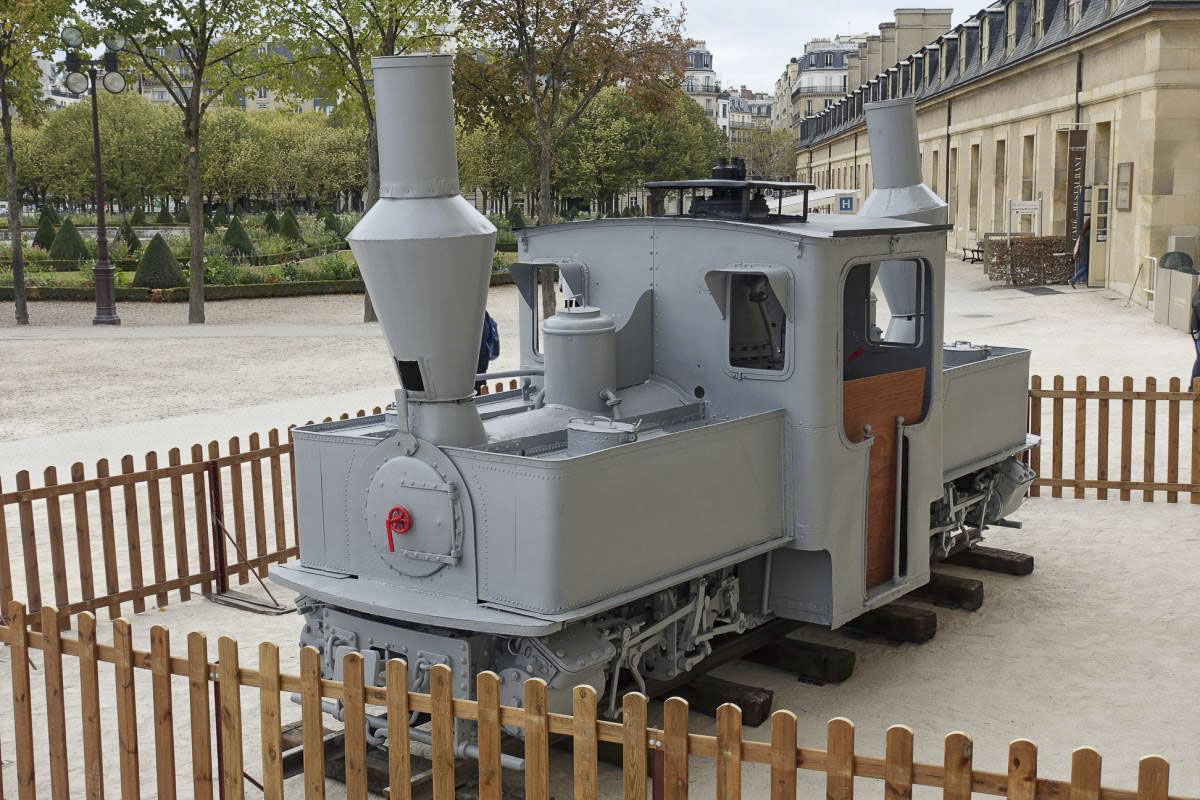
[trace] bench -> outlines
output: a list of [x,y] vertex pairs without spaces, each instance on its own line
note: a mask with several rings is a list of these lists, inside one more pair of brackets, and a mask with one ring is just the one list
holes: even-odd
[[977,241],[974,246],[962,246],[963,256],[963,261],[967,263],[981,263],[984,259],[984,249],[982,241]]

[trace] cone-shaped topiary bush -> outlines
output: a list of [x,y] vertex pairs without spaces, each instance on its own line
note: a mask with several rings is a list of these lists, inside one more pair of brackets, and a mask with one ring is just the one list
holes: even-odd
[[37,230],[31,244],[43,250],[49,250],[54,240],[56,233],[56,228],[49,215],[44,210],[39,218]]
[[180,264],[161,235],[156,234],[141,257],[133,281],[134,286],[160,289],[186,285],[186,281]]
[[168,209],[165,206],[161,208],[156,217],[156,223],[161,224],[171,224],[175,221]]
[[235,215],[230,222],[224,235],[223,242],[229,254],[237,256],[253,256],[253,246],[249,236],[239,219]]
[[520,207],[516,205],[511,205],[506,213],[506,217],[512,230],[516,230],[526,227],[527,223]]
[[280,225],[278,220],[273,211],[268,210],[264,219],[264,226],[266,231],[271,234],[279,234]]
[[133,210],[132,214],[129,220],[131,225],[141,226],[146,224],[146,217],[144,209],[139,206]]
[[295,241],[303,241],[298,222],[290,208],[284,212],[284,214],[280,222],[280,235],[287,239]]
[[49,251],[49,260],[64,261],[76,261],[89,258],[89,253],[80,234],[69,218],[63,222],[55,236]]
[[175,222],[182,224],[188,224],[190,221],[190,217],[188,207],[185,205],[181,205],[178,209],[175,216]]
[[130,220],[126,219],[121,225],[118,237],[121,241],[124,241],[130,253],[138,251],[141,247],[141,243],[134,230]]
[[339,237],[342,235],[340,224],[336,215],[330,209],[324,216],[324,228]]
[[229,217],[225,208],[224,205],[218,205],[212,216],[212,221],[214,225],[225,227],[229,224]]
[[62,220],[57,210],[52,205],[43,206],[42,214],[49,216],[51,223],[56,227],[61,224]]

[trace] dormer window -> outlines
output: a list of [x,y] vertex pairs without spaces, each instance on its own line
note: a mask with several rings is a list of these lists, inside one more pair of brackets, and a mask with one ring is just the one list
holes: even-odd
[[1006,35],[1006,52],[1011,52],[1016,48],[1018,3],[1014,0],[1006,7],[1006,22],[1007,26]]
[[981,63],[985,63],[988,59],[990,54],[991,18],[985,18],[981,29],[980,46],[980,59]]
[[1082,12],[1083,0],[1068,0],[1068,18],[1070,27],[1075,25],[1081,20]]
[[825,56],[825,66],[829,67],[833,65],[833,54],[828,52]]
[[1034,42],[1040,41],[1043,31],[1043,25],[1045,6],[1045,0],[1034,0],[1034,5],[1032,31],[1032,38]]

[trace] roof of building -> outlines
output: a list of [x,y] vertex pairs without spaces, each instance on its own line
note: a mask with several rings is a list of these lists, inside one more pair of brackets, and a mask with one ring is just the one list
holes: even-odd
[[[803,146],[835,136],[864,124],[862,105],[871,101],[896,97],[915,97],[918,102],[941,95],[977,80],[989,77],[1007,68],[1053,49],[1067,45],[1103,27],[1157,6],[1200,6],[1200,0],[1092,0],[1084,4],[1080,18],[1072,24],[1070,17],[1071,0],[1044,0],[1043,33],[1036,41],[1032,34],[1033,0],[999,0],[896,64],[887,68],[825,110],[803,119],[797,146]],[[1007,16],[1010,12],[1017,15],[1017,42],[1011,50],[1006,49]],[[927,63],[937,70],[926,80],[922,70],[913,66]],[[986,61],[980,39],[986,32],[988,40]],[[960,47],[966,47],[966,62],[960,58]]]

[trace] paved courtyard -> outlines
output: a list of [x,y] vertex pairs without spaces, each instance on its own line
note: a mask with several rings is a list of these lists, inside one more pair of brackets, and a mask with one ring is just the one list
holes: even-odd
[[[839,633],[806,632],[858,652],[857,674],[842,686],[812,687],[772,669],[737,662],[719,670],[721,677],[774,688],[777,706],[798,713],[802,746],[823,746],[825,720],[842,714],[857,723],[857,751],[882,755],[885,726],[899,721],[914,727],[918,760],[941,763],[941,736],[955,729],[972,734],[977,768],[1003,772],[1008,741],[1025,736],[1040,744],[1039,775],[1066,778],[1074,746],[1093,745],[1104,755],[1104,784],[1129,788],[1136,784],[1136,758],[1155,751],[1170,760],[1172,795],[1200,796],[1200,617],[1192,600],[1200,567],[1200,507],[1179,504],[1032,499],[1018,515],[1026,528],[992,532],[990,543],[1032,553],[1039,568],[1026,579],[984,574],[987,598],[980,612],[939,611],[939,634],[927,645],[896,647],[847,639]],[[15,471],[191,444],[386,403],[395,385],[379,325],[361,323],[361,296],[209,303],[207,326],[187,326],[185,305],[123,304],[119,329],[92,329],[87,304],[33,303],[29,328],[14,327],[11,304],[0,304],[0,477],[8,487]],[[1188,336],[1153,324],[1148,312],[1103,289],[1038,295],[988,284],[978,267],[950,261],[944,338],[1033,348],[1033,371],[1045,375],[1186,378],[1193,351]],[[282,644],[284,670],[295,671],[296,617],[260,617],[195,600],[133,617],[136,647],[147,647],[151,625],[166,625],[179,649],[188,630],[205,630],[213,653],[218,635],[240,640],[242,665],[254,666],[260,639]],[[515,367],[516,292],[505,286],[493,290],[488,304],[505,340],[498,368]],[[712,794],[712,764],[694,759],[692,781],[698,797]],[[247,772],[257,775],[257,720],[247,713]],[[746,769],[746,797],[763,796],[768,782],[765,770]],[[13,757],[11,715],[0,714],[0,760]],[[556,759],[556,796],[566,796],[570,760]],[[153,791],[153,750],[147,741],[142,760],[146,791]],[[820,792],[823,782],[813,773],[800,773],[804,793]],[[609,769],[601,781],[603,795],[619,787],[620,773]],[[0,652],[0,687],[10,685],[7,650]],[[177,681],[176,716],[186,718],[186,691]],[[693,731],[712,732],[713,720],[693,714]],[[109,764],[116,764],[115,736],[108,727]],[[860,792],[880,792],[877,781],[861,781]],[[13,767],[4,761],[4,785],[13,786]],[[141,709],[142,731],[150,731],[150,708]],[[182,771],[189,766],[185,744],[177,753]],[[101,672],[102,688],[111,686],[111,672]],[[248,689],[244,708],[257,708]],[[767,738],[765,726],[747,734]],[[287,720],[297,713],[285,702]]]

